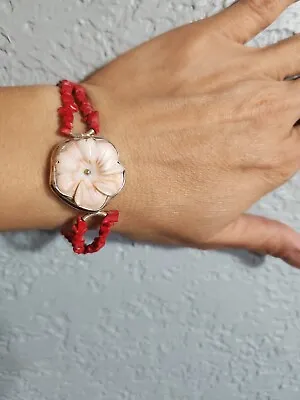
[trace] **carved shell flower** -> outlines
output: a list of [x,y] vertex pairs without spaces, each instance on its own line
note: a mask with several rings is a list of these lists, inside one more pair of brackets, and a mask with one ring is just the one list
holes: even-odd
[[94,137],[68,141],[56,152],[54,172],[56,187],[59,193],[67,197],[73,204],[90,211],[97,211],[104,207],[110,197],[115,196],[122,188],[124,184],[124,167],[118,162],[118,154],[115,148],[112,144],[101,138]]

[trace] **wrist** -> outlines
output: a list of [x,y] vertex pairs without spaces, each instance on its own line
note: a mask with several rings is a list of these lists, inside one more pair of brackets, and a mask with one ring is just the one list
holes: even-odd
[[126,227],[129,222],[129,216],[128,211],[132,203],[133,199],[129,197],[129,191],[132,185],[131,179],[127,172],[130,164],[130,156],[127,147],[126,130],[124,127],[125,114],[120,103],[111,96],[109,90],[102,81],[102,83],[97,80],[97,84],[89,83],[84,82],[80,84],[85,88],[87,94],[95,108],[99,111],[100,117],[100,135],[113,144],[118,151],[120,163],[125,167],[126,173],[126,182],[123,188],[115,197],[111,198],[108,204],[104,207],[104,211],[115,210],[119,210],[119,221],[112,229],[113,231],[121,234],[126,232]]

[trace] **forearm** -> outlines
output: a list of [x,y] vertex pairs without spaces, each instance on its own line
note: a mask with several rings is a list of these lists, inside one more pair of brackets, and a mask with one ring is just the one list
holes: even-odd
[[51,228],[59,226],[72,215],[72,210],[56,199],[54,195],[50,190],[48,185],[49,175],[49,158],[51,150],[59,139],[57,132],[58,127],[57,110],[60,104],[58,89],[54,86],[33,86],[29,87],[0,88],[0,149],[1,153],[0,186],[1,209],[0,230],[28,229],[37,228]]

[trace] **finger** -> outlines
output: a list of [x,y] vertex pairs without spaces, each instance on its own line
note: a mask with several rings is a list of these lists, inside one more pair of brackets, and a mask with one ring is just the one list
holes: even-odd
[[261,57],[260,63],[262,67],[266,72],[270,76],[275,79],[282,80],[289,77],[292,77],[300,73],[300,34],[281,41],[271,46],[264,48],[260,49],[260,53]]
[[259,253],[266,254],[282,259],[295,267],[300,267],[300,234],[296,232],[286,225],[277,221],[267,219],[267,218],[250,215],[242,215],[215,238],[214,244],[216,248],[224,247],[237,248],[242,248]]
[[296,1],[294,0],[239,0],[230,7],[226,9],[212,18],[217,27],[222,29],[226,35],[239,42],[244,43],[250,40],[276,20],[279,15],[290,5]]

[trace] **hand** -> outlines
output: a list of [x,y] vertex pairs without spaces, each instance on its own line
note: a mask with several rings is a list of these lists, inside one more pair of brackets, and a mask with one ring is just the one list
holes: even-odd
[[281,223],[245,214],[249,207],[263,196],[288,180],[299,169],[300,153],[300,129],[294,125],[300,119],[300,81],[287,81],[283,78],[300,72],[300,38],[295,37],[264,49],[245,48],[245,43],[269,24],[293,1],[241,0],[214,17],[173,30],[123,55],[86,80],[85,85],[102,118],[102,134],[115,144],[120,153],[120,158],[127,170],[127,183],[123,192],[112,201],[109,208],[119,208],[121,215],[118,231],[136,240],[196,247],[201,249],[226,247],[243,248],[279,257],[300,268],[300,235]]

